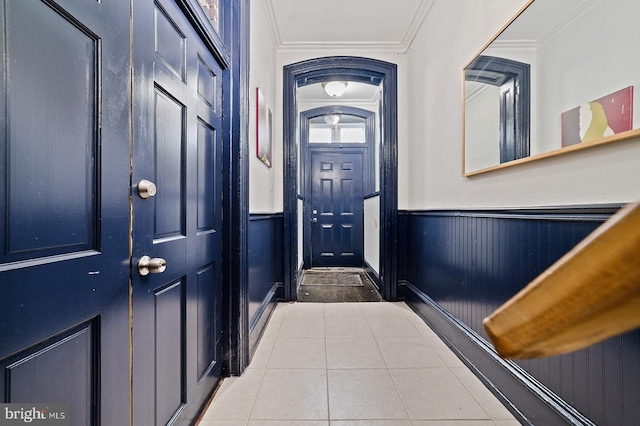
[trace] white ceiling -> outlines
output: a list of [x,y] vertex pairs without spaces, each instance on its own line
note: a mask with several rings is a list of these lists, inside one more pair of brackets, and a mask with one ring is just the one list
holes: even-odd
[[517,45],[519,43],[529,43],[534,46],[544,42],[544,40],[552,37],[564,29],[573,21],[577,19],[591,8],[598,4],[601,0],[561,0],[563,1],[545,2],[540,1],[531,3],[516,20],[512,23],[498,36],[497,41],[503,44]]
[[397,53],[403,53],[407,51],[416,33],[436,0],[397,0],[392,2],[380,0],[263,0],[268,20],[278,51],[324,49],[329,48],[343,50],[380,50]]

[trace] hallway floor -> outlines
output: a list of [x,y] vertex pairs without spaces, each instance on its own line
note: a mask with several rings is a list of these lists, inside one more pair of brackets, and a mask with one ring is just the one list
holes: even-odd
[[260,426],[264,425],[283,426],[365,426],[514,426],[519,424],[510,413],[484,386],[421,319],[404,303],[283,303],[276,307],[251,363],[242,376],[225,378],[199,426]]

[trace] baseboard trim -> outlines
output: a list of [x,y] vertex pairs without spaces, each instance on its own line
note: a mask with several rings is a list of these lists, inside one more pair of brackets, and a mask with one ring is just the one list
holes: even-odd
[[363,260],[364,265],[363,269],[366,274],[373,283],[377,290],[379,291],[380,287],[380,279],[379,275],[371,266],[365,259],[364,262]]
[[249,359],[252,359],[254,353],[266,327],[268,321],[276,306],[276,304],[279,298],[278,295],[282,292],[284,285],[280,282],[276,282],[272,287],[264,299],[261,305],[257,311],[255,317],[249,326],[249,349],[250,355]]
[[409,282],[403,281],[406,294],[406,303],[427,323],[470,369],[523,425],[567,425],[594,426],[596,425],[515,363],[511,361],[500,358],[489,342],[441,307],[428,296]]

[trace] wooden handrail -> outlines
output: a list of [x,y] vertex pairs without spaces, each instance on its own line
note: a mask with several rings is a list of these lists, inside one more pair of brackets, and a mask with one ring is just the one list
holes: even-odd
[[500,307],[482,322],[498,353],[504,358],[535,358],[565,353],[580,349],[640,326],[640,202],[623,208],[513,297]]

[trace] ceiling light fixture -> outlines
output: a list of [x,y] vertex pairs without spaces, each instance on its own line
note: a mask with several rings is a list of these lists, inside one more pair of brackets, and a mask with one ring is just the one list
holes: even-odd
[[342,95],[345,91],[347,86],[347,82],[341,81],[332,81],[321,84],[327,94],[332,97],[338,97]]
[[327,124],[332,125],[336,125],[339,121],[340,117],[338,115],[332,114],[330,115],[326,115],[324,116],[324,120]]

